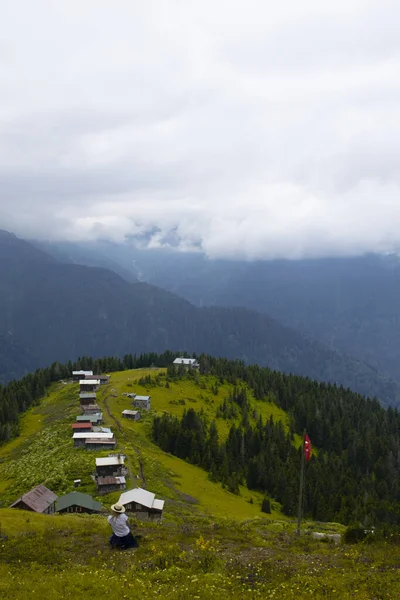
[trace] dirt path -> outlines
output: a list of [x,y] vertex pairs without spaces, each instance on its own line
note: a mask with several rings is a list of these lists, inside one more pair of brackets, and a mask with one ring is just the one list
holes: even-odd
[[[126,444],[128,441],[126,435],[122,426],[120,422],[112,413],[110,409],[107,401],[112,395],[105,389],[106,393],[103,398],[104,406],[109,416],[114,422],[121,436]],[[131,444],[133,449],[137,455],[139,466],[139,474],[141,481],[141,487],[146,490],[146,482],[143,465],[139,449],[133,444]],[[131,481],[132,486],[136,486],[137,477],[132,475],[132,467],[130,455],[126,455],[127,461],[127,466],[129,477]]]

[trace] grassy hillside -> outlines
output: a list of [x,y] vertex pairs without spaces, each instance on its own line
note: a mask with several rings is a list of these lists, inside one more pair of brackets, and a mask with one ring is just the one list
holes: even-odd
[[[220,404],[232,390],[228,384],[220,385],[216,394],[216,378],[200,377],[198,382],[181,380],[168,386],[162,369],[127,371],[113,374],[109,385],[101,389],[98,396],[106,425],[111,426],[118,439],[118,449],[126,453],[130,473],[128,486],[144,485],[166,500],[163,523],[137,522],[135,530],[142,538],[137,552],[110,551],[107,542],[110,531],[105,516],[69,515],[46,516],[5,508],[19,495],[40,482],[59,493],[70,492],[74,478],[82,478],[82,490],[96,496],[95,485],[91,478],[95,457],[106,454],[73,448],[70,424],[78,413],[77,385],[55,383],[40,405],[27,412],[23,417],[20,437],[0,448],[0,580],[0,598],[15,599],[101,598],[118,599],[139,596],[144,599],[158,597],[188,599],[228,598],[347,599],[398,598],[398,570],[400,546],[379,542],[354,546],[336,545],[311,539],[310,531],[343,532],[340,525],[306,522],[300,539],[295,536],[295,521],[282,516],[275,502],[271,516],[260,513],[261,495],[241,487],[240,497],[230,493],[219,484],[210,482],[204,471],[162,451],[150,441],[151,416],[165,410],[179,416],[188,407],[202,408],[208,419],[214,419]],[[152,395],[152,411],[137,423],[120,418],[122,410],[131,407],[131,400],[121,395],[129,391]],[[253,421],[262,413],[264,421],[271,415],[288,426],[287,415],[272,403],[256,401],[250,395]],[[119,497],[117,492],[99,498],[106,508]],[[227,435],[228,423],[219,417],[217,424],[221,438]],[[141,385],[138,381],[150,375],[153,382]]]
[[[165,375],[163,370],[142,370],[113,373],[110,385],[101,388],[98,394],[98,402],[103,411],[104,425],[112,428],[118,440],[118,449],[128,456],[131,486],[142,485],[171,501],[171,511],[187,510],[241,519],[254,517],[260,514],[261,495],[242,488],[240,497],[229,493],[219,484],[209,481],[206,471],[163,452],[151,442],[151,415],[166,411],[179,416],[190,406],[203,409],[210,421],[214,419],[219,405],[232,389],[228,384],[219,387],[218,394],[212,393],[217,381],[212,377],[201,377],[199,386],[189,380],[169,384],[169,388],[165,388]],[[39,483],[44,483],[59,494],[71,491],[74,478],[82,478],[82,491],[95,495],[96,487],[91,477],[95,464],[95,456],[106,456],[107,452],[91,452],[73,447],[71,424],[79,413],[78,384],[54,384],[46,398],[36,407],[27,412],[22,419],[21,436],[0,448],[0,502],[6,506],[21,494]],[[121,395],[129,391],[152,396],[152,413],[142,412],[143,420],[134,422],[121,418],[122,409],[132,407],[132,400]],[[271,415],[287,424],[287,415],[274,404],[252,400],[255,413],[250,417],[254,421],[261,413],[265,421]],[[223,419],[216,419],[222,440],[227,434],[230,423]],[[119,494],[109,494],[101,499],[109,506]],[[153,384],[141,385],[137,382],[149,375],[153,378]]]

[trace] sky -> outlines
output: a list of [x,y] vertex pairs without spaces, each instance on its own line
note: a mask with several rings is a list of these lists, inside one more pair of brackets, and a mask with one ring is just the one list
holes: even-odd
[[392,0],[281,0],[277,3],[266,0],[148,0],[140,2],[110,0],[3,0],[0,34],[0,227],[23,237],[56,240],[144,240],[149,247],[172,246],[181,250],[201,250],[211,257],[252,259],[293,258],[400,251],[400,35],[400,4]]

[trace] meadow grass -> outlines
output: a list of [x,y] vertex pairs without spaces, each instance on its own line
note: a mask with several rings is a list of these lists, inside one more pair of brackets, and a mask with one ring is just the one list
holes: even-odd
[[[130,486],[143,485],[141,478],[144,474],[146,487],[166,500],[163,522],[137,522],[135,531],[143,537],[137,552],[111,551],[108,545],[109,527],[104,515],[39,515],[29,512],[0,508],[0,598],[24,600],[71,598],[128,598],[137,595],[144,599],[158,597],[184,599],[269,598],[296,599],[391,600],[400,598],[399,570],[400,548],[383,541],[372,544],[338,545],[314,540],[309,534],[312,530],[343,533],[344,528],[337,524],[304,522],[300,539],[295,535],[296,521],[282,516],[277,503],[273,503],[271,516],[260,512],[261,494],[241,488],[239,497],[230,493],[219,484],[210,481],[206,472],[160,450],[151,440],[152,415],[165,411],[180,416],[187,407],[202,408],[208,420],[213,420],[220,403],[232,390],[224,383],[214,395],[215,378],[206,377],[200,386],[189,379],[166,385],[163,370],[137,370],[113,374],[110,384],[100,389],[97,397],[107,426],[111,426],[118,440],[118,449],[126,453],[131,471]],[[42,482],[59,494],[72,491],[74,478],[82,478],[81,490],[97,497],[93,477],[96,456],[105,456],[105,452],[91,452],[73,447],[71,424],[79,413],[78,386],[55,384],[42,402],[24,415],[19,437],[0,448],[0,505],[5,507],[22,493]],[[121,417],[122,409],[132,407],[132,400],[121,395],[123,391],[152,395],[152,410],[137,423]],[[272,403],[257,401],[250,395],[253,422],[261,413],[264,421],[271,416],[288,427],[288,416]],[[137,380],[147,375],[161,375],[157,385],[141,386]],[[118,492],[98,498],[107,508],[120,497]],[[217,418],[220,439],[225,437],[231,423]]]
[[185,515],[167,515],[163,523],[137,522],[134,532],[141,536],[139,549],[134,552],[112,551],[108,546],[109,527],[104,516],[70,515],[49,516],[0,508],[0,598],[16,599],[109,598],[113,600],[140,595],[144,600],[160,596],[167,598],[226,599],[236,598],[325,599],[392,600],[399,597],[398,570],[400,549],[385,542],[352,546],[315,541],[309,536],[296,537],[294,523],[273,521],[257,518],[241,522],[193,514],[190,519]]

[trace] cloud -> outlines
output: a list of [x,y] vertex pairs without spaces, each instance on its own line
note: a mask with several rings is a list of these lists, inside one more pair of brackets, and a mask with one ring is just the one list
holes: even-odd
[[400,248],[400,175],[397,165],[400,148],[400,39],[398,35],[400,8],[393,0],[361,0],[328,2],[283,0],[279,3],[255,1],[194,2],[150,0],[146,3],[91,1],[7,2],[0,28],[0,97],[0,226],[22,236],[77,240],[93,239],[132,240],[154,247],[170,246],[184,250],[197,248],[213,257],[272,258],[384,252]]

